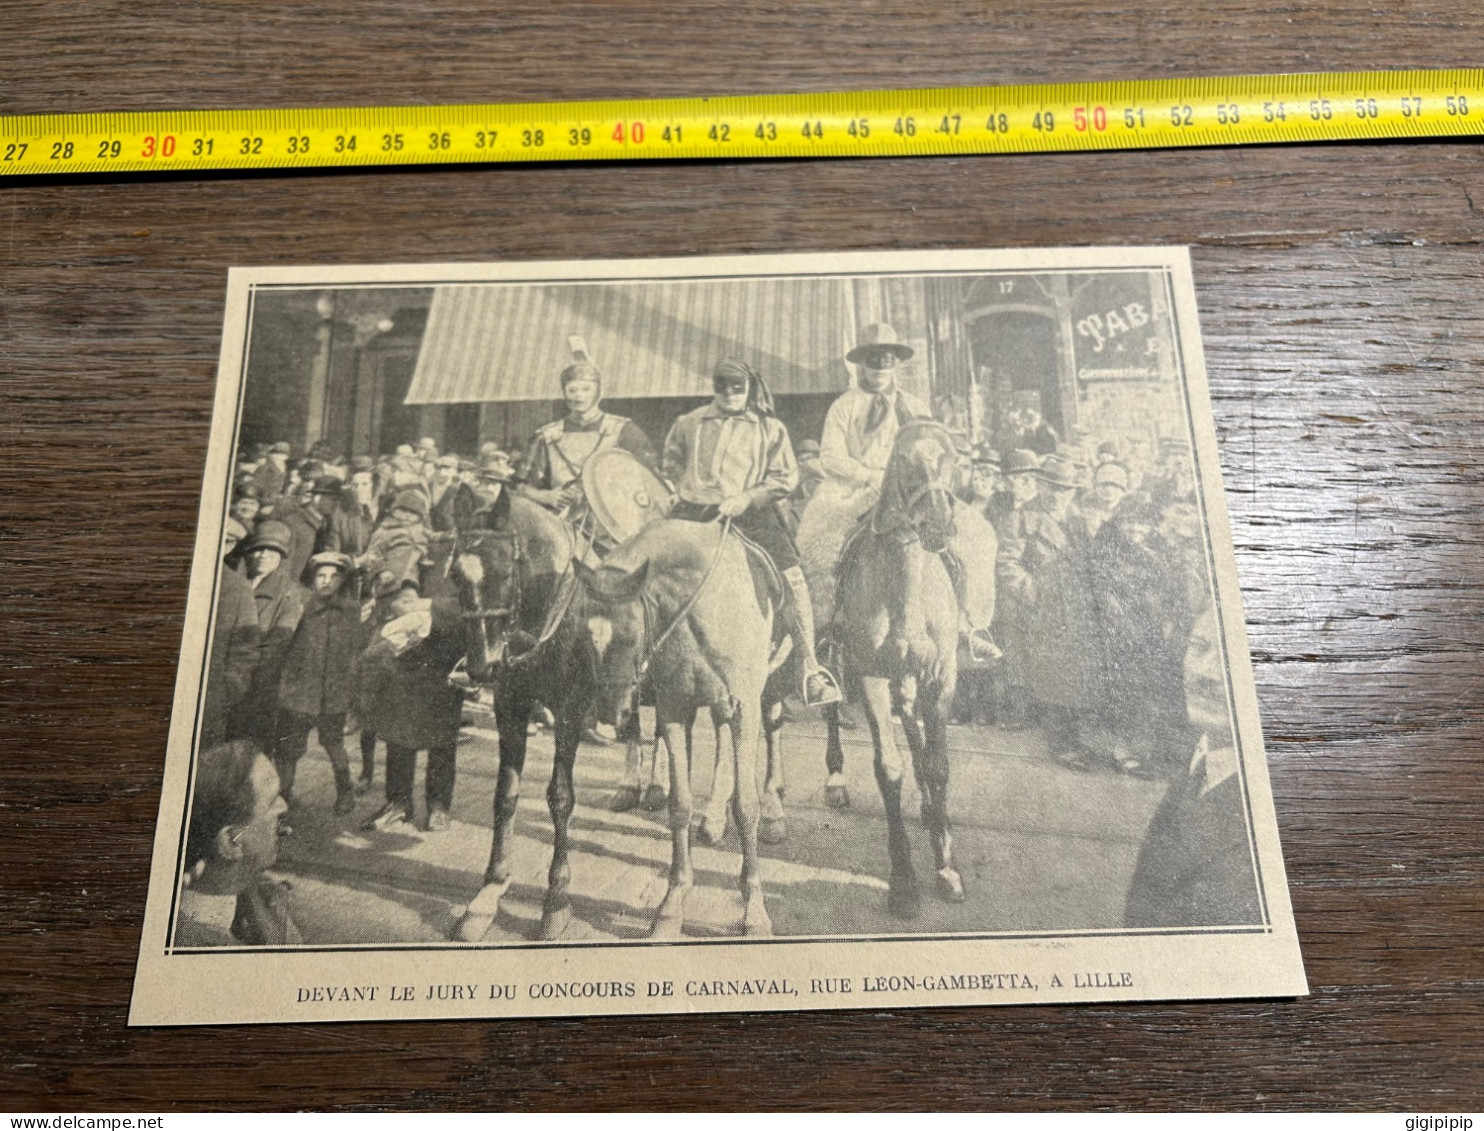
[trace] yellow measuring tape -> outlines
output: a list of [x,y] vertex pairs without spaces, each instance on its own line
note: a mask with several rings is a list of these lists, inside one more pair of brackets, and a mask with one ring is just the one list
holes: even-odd
[[583,160],[910,156],[1180,147],[1463,136],[1484,132],[1484,69],[1332,73],[1018,86],[562,103],[76,114],[0,117],[0,174],[53,174]]

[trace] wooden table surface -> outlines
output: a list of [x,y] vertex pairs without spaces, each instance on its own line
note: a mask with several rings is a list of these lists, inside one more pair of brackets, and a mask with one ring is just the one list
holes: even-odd
[[[1484,154],[1475,143],[1359,145],[992,158],[586,166],[0,182],[0,792],[3,826],[0,1106],[65,1111],[220,1107],[599,1108],[1478,1108],[1484,1095],[1484,789],[1478,754],[1484,738],[1484,285]],[[183,612],[228,265],[648,256],[817,250],[1190,243],[1281,833],[1313,996],[1295,1001],[171,1030],[125,1028]],[[1484,42],[1484,6],[1440,1],[1168,3],[821,0],[732,4],[391,2],[6,0],[0,18],[0,112],[533,100],[1351,69],[1477,65]]]

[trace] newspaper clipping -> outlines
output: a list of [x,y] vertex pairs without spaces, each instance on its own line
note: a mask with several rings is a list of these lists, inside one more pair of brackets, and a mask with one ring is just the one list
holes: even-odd
[[1186,252],[1169,248],[849,254],[584,262],[243,269],[230,272],[218,385],[131,1024],[174,1024],[925,1006],[1289,995],[1307,993],[1278,846]]

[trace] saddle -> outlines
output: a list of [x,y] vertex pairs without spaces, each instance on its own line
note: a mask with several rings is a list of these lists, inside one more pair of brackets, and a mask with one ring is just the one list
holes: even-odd
[[[878,530],[876,526],[876,509],[872,507],[859,517],[847,535],[834,568],[834,573],[837,586],[841,585],[854,569],[856,560],[862,552],[869,536],[892,533]],[[946,569],[955,592],[962,604],[964,597],[967,576],[964,564],[951,545],[938,552],[938,556]]]
[[742,545],[747,553],[747,558],[754,587],[760,605],[770,605],[776,608],[781,606],[785,600],[791,600],[791,592],[771,556],[764,548],[733,527],[730,532]]

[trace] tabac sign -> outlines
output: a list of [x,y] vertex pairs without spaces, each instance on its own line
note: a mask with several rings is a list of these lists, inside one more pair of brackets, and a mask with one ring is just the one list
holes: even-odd
[[1172,347],[1164,315],[1168,308],[1162,278],[1145,271],[1115,274],[1107,273],[1084,277],[1072,284],[1070,297],[1075,335],[1073,343],[1076,376],[1080,382],[1121,381],[1159,381],[1173,379]]

